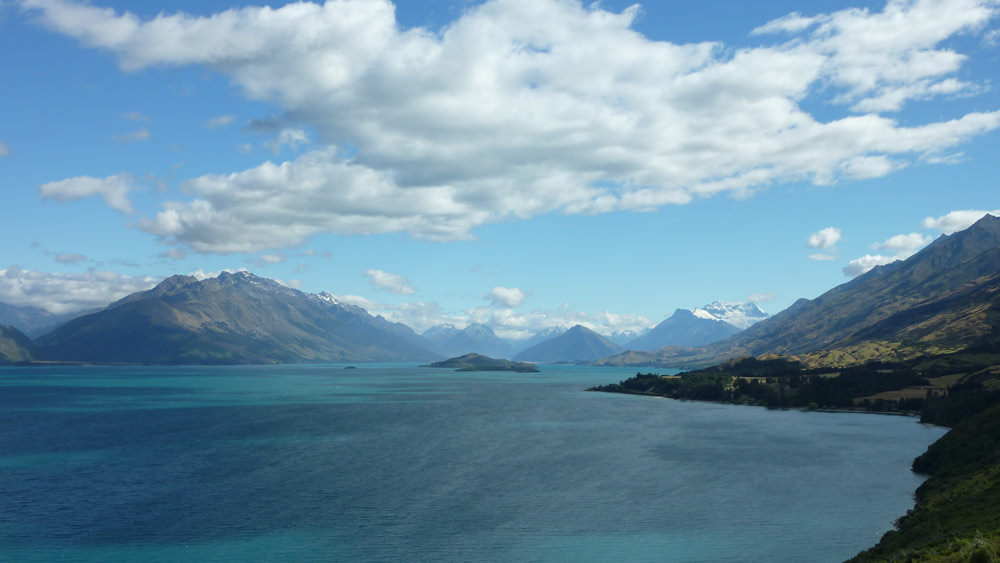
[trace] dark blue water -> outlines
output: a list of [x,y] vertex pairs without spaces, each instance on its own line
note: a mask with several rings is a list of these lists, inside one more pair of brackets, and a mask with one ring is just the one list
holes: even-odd
[[543,374],[465,374],[407,366],[362,366],[348,371],[339,366],[187,368],[2,368],[0,376],[0,560],[53,561],[286,561],[840,561],[875,543],[910,506],[920,479],[908,470],[912,459],[944,432],[901,417],[785,411],[584,392],[588,386],[622,380],[634,370],[546,366]]

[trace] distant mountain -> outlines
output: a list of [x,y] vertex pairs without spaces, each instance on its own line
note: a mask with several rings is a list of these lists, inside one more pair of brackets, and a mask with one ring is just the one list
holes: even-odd
[[668,346],[684,346],[688,347],[701,346],[724,339],[740,331],[738,327],[715,317],[703,309],[692,311],[684,309],[677,309],[673,314],[648,332],[624,345],[627,349],[642,351],[652,351]]
[[0,365],[29,361],[32,359],[34,346],[29,338],[16,328],[8,325],[0,325]]
[[463,329],[458,329],[450,325],[441,325],[430,328],[421,335],[430,349],[446,357],[458,356],[470,353],[475,353],[495,357],[506,357],[510,355],[511,346],[508,342],[500,338],[487,326],[480,324],[473,324]]
[[604,337],[580,325],[576,325],[567,331],[559,335],[527,349],[514,356],[514,360],[552,363],[563,362],[583,362],[592,361],[621,351],[623,349]]
[[784,311],[729,338],[699,349],[666,348],[644,356],[633,354],[627,360],[612,357],[602,360],[602,364],[627,365],[702,366],[717,363],[728,358],[776,353],[803,356],[811,365],[848,365],[871,359],[900,360],[923,354],[938,354],[996,342],[1000,333],[1000,218],[987,215],[966,230],[942,237],[907,260],[878,267],[811,300],[801,299]]
[[371,315],[361,308],[339,302],[330,294],[308,294],[245,272],[237,272],[203,280],[188,276],[172,276],[150,290],[133,294],[99,311],[70,321],[37,340],[38,357],[51,360],[105,363],[200,364],[239,364],[258,363],[431,360],[440,357],[413,342],[419,338],[408,328]]
[[18,306],[0,302],[0,325],[11,325],[32,338],[40,336],[83,313],[79,312],[58,315],[41,308],[32,306]]
[[695,309],[693,313],[701,318],[705,318],[722,321],[741,329],[745,329],[771,316],[762,310],[754,303],[730,303],[722,301],[716,301],[703,307]]
[[526,339],[513,341],[509,341],[511,346],[511,354],[516,355],[525,350],[545,341],[560,335],[566,332],[569,328],[562,326],[555,326],[543,330]]
[[616,344],[627,347],[628,343],[639,338],[640,337],[649,332],[649,330],[645,330],[641,332],[633,330],[624,330],[620,331],[616,331],[606,337]]

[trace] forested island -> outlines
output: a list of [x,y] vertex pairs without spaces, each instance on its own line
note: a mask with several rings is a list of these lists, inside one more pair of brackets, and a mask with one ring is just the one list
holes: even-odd
[[497,371],[506,371],[522,373],[536,373],[540,371],[534,363],[516,362],[504,359],[497,359],[474,353],[464,355],[433,363],[422,367],[447,368],[454,368],[460,372]]
[[1000,561],[1000,369],[1000,346],[993,344],[951,354],[928,356],[900,362],[871,362],[842,369],[809,367],[794,359],[781,357],[741,358],[709,368],[676,375],[642,373],[618,383],[591,388],[600,391],[784,408],[865,411],[919,415],[922,422],[953,428],[912,463],[914,471],[929,477],[916,492],[916,507],[897,521],[897,529],[886,533],[879,544],[851,559],[858,562],[891,561]]

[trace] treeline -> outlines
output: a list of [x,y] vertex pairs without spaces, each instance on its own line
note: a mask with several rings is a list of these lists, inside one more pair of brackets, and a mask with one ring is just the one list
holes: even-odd
[[705,369],[685,373],[678,376],[663,376],[651,373],[640,373],[619,383],[599,386],[591,390],[754,405],[778,408],[857,409],[882,412],[902,411],[921,412],[931,401],[944,397],[948,390],[927,389],[925,396],[869,399],[855,400],[860,398],[910,387],[929,386],[928,369],[934,367],[916,362],[896,363],[873,361],[862,365],[841,369],[807,369],[798,361],[781,358],[742,358]]

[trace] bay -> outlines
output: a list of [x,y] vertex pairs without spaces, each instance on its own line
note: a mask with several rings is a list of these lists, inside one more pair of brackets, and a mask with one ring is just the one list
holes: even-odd
[[789,411],[586,392],[586,388],[632,376],[635,370],[544,365],[542,374],[462,373],[404,365],[219,367],[41,367],[0,369],[0,559],[16,561],[280,561],[841,561],[874,544],[913,503],[912,494],[922,479],[908,470],[913,459],[945,431],[905,417]]

